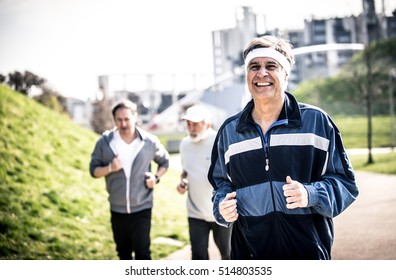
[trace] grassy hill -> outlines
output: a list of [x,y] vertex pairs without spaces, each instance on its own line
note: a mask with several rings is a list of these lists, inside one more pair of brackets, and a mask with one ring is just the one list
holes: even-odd
[[[68,117],[54,112],[32,100],[1,85],[0,86],[0,250],[0,259],[117,259],[111,232],[109,208],[103,179],[95,179],[89,176],[88,167],[91,153],[98,136],[91,131],[75,125]],[[188,237],[184,198],[176,193],[175,187],[179,175],[171,169],[161,182],[155,194],[155,208],[160,211],[154,211],[152,237],[154,239],[160,236],[174,238],[186,245]],[[178,247],[154,243],[152,247],[154,259],[162,258]]]

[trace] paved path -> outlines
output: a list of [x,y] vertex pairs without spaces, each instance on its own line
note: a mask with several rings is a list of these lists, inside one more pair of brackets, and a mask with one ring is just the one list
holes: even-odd
[[[337,260],[382,260],[389,259],[396,260],[396,176],[392,175],[386,175],[364,172],[356,172],[356,178],[359,185],[360,193],[358,199],[347,209],[340,215],[334,219],[335,229],[335,238],[332,255],[333,259]],[[174,260],[186,260],[191,259],[190,246],[186,247],[169,256],[167,259]],[[209,254],[211,259],[216,260],[220,259],[218,251],[211,238]]]
[[392,175],[384,175],[365,172],[356,172],[356,176],[360,191],[358,198],[344,213],[334,219],[335,229],[335,238],[333,250],[333,259],[373,260],[377,259],[381,260],[390,259],[396,260],[396,176]]

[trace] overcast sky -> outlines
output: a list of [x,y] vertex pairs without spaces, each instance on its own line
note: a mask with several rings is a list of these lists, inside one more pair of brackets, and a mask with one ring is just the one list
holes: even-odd
[[[5,75],[13,71],[30,71],[48,80],[56,90],[64,95],[85,99],[96,95],[98,84],[98,75],[116,73],[203,73],[212,74],[211,31],[235,27],[235,8],[242,6],[251,6],[257,14],[265,15],[267,29],[302,28],[305,19],[355,15],[362,13],[362,0],[256,0],[214,0],[208,1],[172,0],[0,0],[0,73]],[[376,5],[377,12],[382,11],[382,2],[385,2],[385,12],[390,15],[392,10],[396,8],[393,0],[377,0]]]

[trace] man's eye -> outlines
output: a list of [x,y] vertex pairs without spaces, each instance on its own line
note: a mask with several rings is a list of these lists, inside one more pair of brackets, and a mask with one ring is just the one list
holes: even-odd
[[256,71],[260,69],[260,66],[258,65],[251,65],[250,68],[250,70]]
[[268,70],[273,70],[277,68],[277,66],[275,65],[267,65],[266,68]]

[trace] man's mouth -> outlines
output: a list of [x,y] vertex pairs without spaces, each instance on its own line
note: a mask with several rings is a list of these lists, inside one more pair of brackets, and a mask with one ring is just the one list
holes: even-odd
[[264,83],[260,82],[258,82],[253,84],[258,87],[265,87],[270,86],[273,84],[269,82]]

